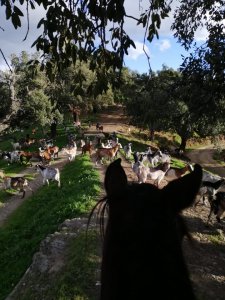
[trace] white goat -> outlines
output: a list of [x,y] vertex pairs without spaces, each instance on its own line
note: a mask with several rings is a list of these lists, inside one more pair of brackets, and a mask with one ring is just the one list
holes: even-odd
[[132,148],[131,150],[132,143],[128,143],[128,144],[124,146],[125,157],[127,158],[131,158],[130,157],[132,153]]
[[58,168],[49,167],[45,167],[39,164],[37,164],[35,168],[37,171],[38,172],[42,175],[43,179],[43,184],[47,183],[49,186],[49,180],[56,181],[58,183],[58,187],[62,186],[61,185],[60,178],[60,173]]
[[140,183],[145,183],[147,179],[147,173],[148,173],[147,169],[143,168],[144,167],[145,167],[142,161],[143,161],[143,157],[142,154],[140,159],[139,154],[139,152],[134,152],[133,155],[135,163],[134,161],[131,166],[133,171],[137,176],[139,184]]
[[12,145],[14,150],[18,150],[16,149],[21,150],[21,146],[19,142],[11,142]]
[[161,182],[165,176],[166,172],[169,170],[170,166],[170,165],[168,162],[165,170],[158,170],[154,168],[149,168],[148,171],[148,175],[150,179],[154,180],[154,185],[155,183],[158,188]]
[[77,152],[77,147],[75,143],[75,146],[72,148],[62,148],[62,153],[67,154],[68,156],[68,158],[70,162],[74,160],[76,156]]
[[11,154],[11,160],[10,158],[11,163],[15,162],[19,162],[20,158],[20,151],[16,150],[14,151],[12,151]]
[[202,181],[206,181],[215,182],[221,179],[221,177],[215,174],[208,172],[205,170],[203,170],[203,172]]

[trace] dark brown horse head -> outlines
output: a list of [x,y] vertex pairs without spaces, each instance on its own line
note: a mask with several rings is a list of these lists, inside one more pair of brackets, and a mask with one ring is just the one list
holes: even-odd
[[190,300],[195,299],[188,273],[183,256],[180,234],[183,229],[181,220],[182,220],[181,212],[192,204],[200,186],[202,178],[202,169],[199,165],[195,165],[193,172],[169,183],[165,188],[159,189],[150,184],[129,184],[124,170],[121,165],[121,161],[119,158],[108,166],[105,177],[105,187],[107,195],[105,199],[105,203],[108,208],[108,222],[105,230],[101,276],[101,300],[121,300],[127,299],[131,300],[144,299],[175,299]]

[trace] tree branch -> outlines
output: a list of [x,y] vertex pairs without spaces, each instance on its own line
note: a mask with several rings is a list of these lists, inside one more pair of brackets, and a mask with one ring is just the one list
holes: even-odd
[[10,67],[10,65],[9,65],[7,60],[1,48],[0,47],[0,51],[3,57],[3,58],[5,61],[11,73],[12,73],[12,69]]
[[24,41],[25,41],[28,35],[29,29],[29,11],[28,2],[27,0],[27,5],[26,9],[27,13],[27,22],[28,26],[27,27],[27,31],[25,36],[23,40]]
[[125,14],[124,16],[128,18],[130,18],[136,20],[138,22],[140,20],[132,16]]

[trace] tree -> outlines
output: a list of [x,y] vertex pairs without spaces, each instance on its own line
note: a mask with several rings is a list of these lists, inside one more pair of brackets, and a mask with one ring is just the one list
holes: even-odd
[[[175,13],[175,20],[172,29],[175,30],[175,35],[186,49],[193,49],[191,54],[189,57],[185,58],[181,67],[182,72],[187,79],[191,77],[198,80],[199,84],[207,90],[205,94],[207,101],[203,101],[202,106],[207,105],[212,112],[223,97],[225,92],[225,42],[224,1],[181,1],[182,3],[179,9]],[[207,40],[203,44],[197,45],[194,42],[194,35],[197,29],[198,28],[204,26],[208,32]],[[220,111],[216,109],[216,114]]]
[[179,72],[175,71],[164,66],[162,70],[154,73],[150,80],[146,73],[141,76],[137,75],[135,82],[129,89],[127,88],[129,95],[127,103],[127,110],[128,114],[132,116],[132,121],[141,128],[148,129],[150,134],[150,140],[153,140],[155,130],[164,130],[169,129],[169,121],[168,116],[170,113],[171,107],[169,102],[172,86],[177,79],[180,75]]
[[[34,74],[27,63],[30,59],[30,57],[26,52],[22,52],[20,56],[12,55],[11,60],[11,71],[2,72],[1,77],[5,88],[8,87],[8,98],[6,102],[8,108],[3,117],[7,118],[8,123],[13,127],[20,127],[22,128],[30,126],[30,124],[44,128],[52,123],[53,119],[56,118],[60,123],[62,120],[62,116],[59,112],[56,100],[49,95],[47,89],[49,82],[44,72],[39,70]],[[9,116],[5,116],[7,112]],[[36,57],[37,53],[33,56]]]
[[90,61],[90,68],[96,72],[98,80],[102,82],[99,86],[99,91],[106,91],[110,77],[107,76],[110,69],[117,70],[122,69],[124,57],[128,52],[129,47],[135,47],[135,44],[124,29],[124,24],[127,18],[132,19],[140,26],[146,27],[146,37],[150,42],[156,34],[158,37],[158,29],[160,28],[161,20],[167,17],[171,7],[170,5],[172,1],[163,0],[151,2],[146,12],[142,13],[140,12],[138,17],[134,16],[128,16],[126,13],[123,0],[85,0],[77,1],[73,0],[63,1],[59,0],[55,1],[37,0],[20,1],[21,5],[26,6],[26,17],[19,6],[15,5],[15,1],[6,0],[1,2],[6,9],[6,18],[11,20],[16,29],[21,26],[21,19],[25,17],[29,20],[29,10],[41,5],[46,11],[46,17],[41,18],[37,26],[43,28],[43,32],[33,44],[37,50],[43,52],[43,62],[42,67],[45,67],[50,77],[54,74],[56,63],[59,71],[78,61]]
[[[34,9],[38,5],[43,6],[46,11],[46,16],[41,19],[37,27],[43,28],[43,32],[33,44],[37,50],[43,52],[41,70],[45,70],[51,79],[57,74],[56,69],[61,72],[70,65],[74,65],[78,62],[88,63],[91,70],[95,72],[96,80],[90,87],[89,91],[95,91],[95,98],[99,94],[107,91],[110,85],[114,87],[112,83],[115,78],[112,73],[117,73],[121,75],[124,57],[128,52],[129,47],[135,47],[134,42],[125,30],[124,24],[128,18],[133,19],[138,26],[142,26],[146,29],[143,40],[151,42],[155,36],[158,37],[158,32],[162,21],[170,14],[173,1],[167,0],[150,1],[148,9],[144,13],[140,12],[138,16],[128,16],[125,9],[124,0],[82,0],[78,1],[72,0],[65,1],[31,0],[25,1],[21,0],[21,5],[26,5],[27,16],[29,20],[29,9]],[[184,59],[183,70],[183,75],[194,79],[196,70],[197,71],[202,93],[196,108],[199,112],[206,102],[209,108],[216,107],[215,114],[211,108],[211,118],[216,119],[219,108],[223,107],[224,83],[225,58],[224,15],[224,0],[218,0],[181,0],[177,5],[174,16],[174,22],[171,29],[174,30],[174,34],[186,49],[192,49],[195,31],[205,25],[209,33],[206,43],[196,48],[195,52],[191,54],[190,61]],[[1,2],[6,9],[6,18],[11,20],[15,28],[21,27],[21,18],[25,17],[20,8],[15,5],[15,1],[5,0]],[[77,75],[82,79],[83,74],[81,72]],[[189,87],[194,84],[192,79],[189,83]],[[202,121],[208,120],[206,114],[203,114],[205,119]],[[34,60],[34,65],[37,66],[38,60]],[[204,88],[211,92],[208,95]]]
[[[85,0],[77,1],[73,0],[63,1],[34,0],[20,1],[20,4],[26,8],[26,16],[18,6],[15,1],[5,0],[1,4],[6,7],[6,18],[11,20],[16,29],[22,25],[21,18],[29,18],[29,11],[39,6],[43,6],[46,11],[46,17],[41,18],[37,27],[43,27],[43,32],[34,43],[38,51],[43,51],[45,61],[46,57],[52,57],[47,61],[46,68],[50,71],[53,67],[52,62],[57,62],[60,70],[64,67],[79,60],[84,61],[91,60],[91,68],[97,70],[99,66],[104,66],[104,73],[111,65],[115,69],[122,69],[124,55],[126,55],[129,47],[135,47],[133,40],[128,35],[124,28],[124,24],[127,19],[133,19],[138,26],[143,26],[146,30],[144,40],[152,41],[155,36],[158,37],[161,24],[164,19],[169,16],[174,0],[166,0],[150,1],[148,6],[145,12],[140,11],[134,15],[129,16],[126,12],[124,0]],[[193,43],[195,31],[204,24],[209,32],[212,33],[217,25],[219,26],[217,34],[222,35],[224,26],[223,22],[224,16],[223,12],[224,4],[224,0],[202,0],[198,1],[188,0],[182,0],[178,2],[176,1],[175,19],[172,27],[175,35],[185,47],[189,47]],[[141,6],[141,0],[137,0],[136,3]]]
[[[169,69],[164,66],[162,70],[155,73],[149,81],[146,76],[140,76],[136,78],[135,84],[129,89],[132,91],[133,97],[130,95],[127,104],[127,112],[132,118],[132,122],[142,128],[150,130],[150,139],[153,139],[155,130],[162,131],[160,130],[176,132],[181,138],[180,149],[185,150],[187,141],[196,134],[200,137],[205,137],[211,135],[217,135],[225,132],[225,123],[224,119],[225,111],[225,97],[219,94],[219,98],[213,87],[214,83],[211,78],[209,81],[207,76],[202,78],[202,71],[199,75],[196,71],[192,73],[179,72]],[[217,101],[211,101],[217,97]]]
[[4,118],[10,111],[11,104],[10,97],[10,93],[8,84],[6,84],[3,80],[2,82],[2,77],[0,80],[0,118]]

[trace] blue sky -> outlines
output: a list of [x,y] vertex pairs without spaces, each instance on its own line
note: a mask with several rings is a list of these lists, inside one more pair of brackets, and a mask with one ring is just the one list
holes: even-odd
[[[181,54],[186,56],[187,52],[178,44],[174,38],[170,37],[163,38],[158,39],[154,39],[152,43],[148,47],[149,52],[150,56],[150,64],[153,71],[161,70],[163,65],[165,65],[174,69],[178,69],[182,62],[182,58]],[[141,50],[143,46],[141,42],[136,42],[136,46],[140,48],[140,53],[135,55],[134,51],[130,49],[130,55],[125,58],[125,65],[131,69],[140,73],[149,73],[149,66],[146,55]]]
[[[13,52],[18,55],[24,50],[30,53],[34,53],[36,48],[30,48],[33,42],[40,32],[36,29],[38,22],[43,16],[44,11],[39,8],[36,10],[30,12],[30,28],[27,40],[23,42],[27,28],[26,21],[25,19],[22,28],[15,30],[9,21],[5,21],[5,14],[2,6],[0,9],[0,27],[4,29],[4,31],[0,29],[0,48],[3,52],[8,62],[10,62],[10,56]],[[163,64],[169,67],[176,69],[179,67],[182,62],[181,54],[187,55],[184,50],[177,42],[174,38],[170,28],[172,21],[172,15],[170,17],[164,20],[161,26],[159,33],[160,39],[154,39],[151,44],[147,40],[145,44],[145,48],[150,58],[151,67],[153,71],[161,70]],[[149,67],[147,59],[143,49],[144,30],[141,26],[137,26],[136,21],[132,19],[128,18],[125,21],[125,29],[136,44],[136,49],[130,49],[129,54],[125,59],[125,66],[140,73],[149,73]],[[138,17],[145,9],[149,4],[149,0],[140,0],[141,6],[139,4],[139,0],[125,0],[125,6],[127,15],[132,15]],[[195,37],[197,41],[203,41],[206,37],[206,33],[203,28],[201,31],[198,31]],[[7,66],[1,54],[0,55],[0,69],[5,69]],[[179,1],[174,0],[173,6],[174,8]]]

